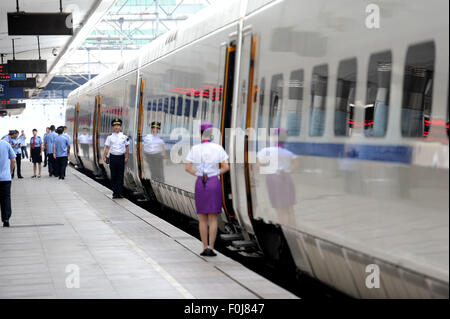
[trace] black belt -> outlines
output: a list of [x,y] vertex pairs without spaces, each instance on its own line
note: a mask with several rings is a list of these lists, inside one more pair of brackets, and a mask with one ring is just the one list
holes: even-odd
[[125,154],[118,155],[110,154],[110,156],[119,157],[125,156]]

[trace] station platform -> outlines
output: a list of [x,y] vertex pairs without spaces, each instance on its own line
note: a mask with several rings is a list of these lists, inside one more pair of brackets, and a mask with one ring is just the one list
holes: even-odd
[[0,228],[0,298],[94,298],[247,299],[293,299],[297,297],[229,258],[217,252],[218,257],[203,257],[198,254],[203,250],[200,241],[125,199],[111,200],[112,191],[72,168],[68,167],[66,180],[61,180],[48,176],[47,168],[43,168],[42,179],[32,179],[32,164],[26,159],[22,161],[23,180],[14,179],[12,185],[12,214],[10,228]]

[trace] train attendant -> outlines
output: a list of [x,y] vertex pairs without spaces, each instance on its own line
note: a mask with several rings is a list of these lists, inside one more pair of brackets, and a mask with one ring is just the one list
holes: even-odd
[[9,220],[11,216],[11,174],[14,168],[16,159],[16,155],[12,148],[10,144],[2,139],[0,142],[0,198],[1,218],[3,223],[3,227],[10,227]]
[[[15,130],[11,140],[10,139],[10,143],[14,150],[16,154],[16,158],[17,174],[18,179],[22,179],[23,177],[21,173],[21,159],[22,157],[21,144],[19,140],[19,131]],[[15,170],[13,170],[12,174],[12,178],[14,178],[14,174]]]
[[[128,161],[129,155],[129,138],[121,132],[122,120],[116,117],[111,123],[114,131],[111,135],[107,137],[105,144],[104,158],[103,159],[105,163],[109,162],[111,175],[111,181],[113,193],[113,199],[119,198],[123,198],[123,187],[124,171],[125,165]],[[109,161],[107,159],[108,153],[110,154]]]
[[150,169],[152,179],[162,182],[164,181],[164,172],[163,161],[166,156],[165,149],[165,144],[159,135],[161,127],[161,122],[151,122],[151,134],[146,135],[143,139],[144,148],[144,152]]
[[31,178],[36,178],[36,166],[37,164],[39,169],[39,174],[37,177],[41,179],[41,174],[42,152],[42,146],[43,142],[41,138],[37,135],[37,129],[33,129],[33,136],[30,140],[30,151],[31,159],[33,164],[33,168],[34,174]]
[[[217,233],[217,220],[222,208],[222,188],[219,176],[229,171],[228,156],[224,149],[220,145],[211,142],[212,138],[212,124],[208,122],[203,122],[200,128],[203,143],[193,146],[186,158],[186,171],[197,178],[195,186],[195,200],[197,212],[199,219],[199,229],[203,247],[202,256],[216,256],[214,249],[214,245]],[[218,163],[222,164],[220,169]],[[192,164],[196,165],[195,169]]]
[[[46,167],[47,165],[47,150],[45,146],[45,142],[43,145],[44,153],[44,163],[43,167]],[[49,127],[46,127],[46,132],[43,136],[43,137],[44,142],[46,140],[46,136],[51,132]]]
[[70,154],[70,141],[63,135],[64,131],[64,127],[60,126],[56,131],[58,135],[54,141],[53,152],[54,159],[56,160],[56,169],[60,180],[65,180],[65,173],[68,161],[68,157]]

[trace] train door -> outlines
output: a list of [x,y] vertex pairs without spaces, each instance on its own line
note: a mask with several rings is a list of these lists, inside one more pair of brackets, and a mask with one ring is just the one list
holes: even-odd
[[79,156],[78,140],[78,136],[79,132],[78,133],[79,123],[79,114],[80,104],[76,102],[74,110],[73,135],[72,139],[73,143],[72,142],[74,153],[74,157],[76,161],[77,165],[81,163]]
[[[222,52],[225,59],[224,64],[225,64],[224,84],[222,102],[221,134],[221,144],[225,150],[229,153],[230,145],[230,136],[227,134],[231,125],[231,117],[233,94],[234,78],[235,68],[236,46],[232,44],[228,46],[226,44],[221,48],[226,52]],[[233,208],[231,193],[231,180],[230,173],[228,172],[222,176],[221,181],[222,185],[223,205],[227,217],[231,219],[235,217],[235,214]]]
[[253,216],[250,185],[249,160],[249,145],[248,134],[250,129],[254,126],[251,121],[252,117],[252,109],[256,87],[254,82],[256,43],[256,38],[250,31],[246,31],[243,35],[242,45],[240,57],[240,69],[237,89],[234,96],[235,104],[233,107],[233,121],[235,130],[232,139],[233,146],[230,154],[231,164],[230,169],[232,182],[233,206],[239,220],[241,226],[249,233],[254,233],[252,223]]
[[94,158],[95,174],[97,175],[101,175],[100,162],[100,155],[101,157],[99,143],[100,134],[99,129],[100,131],[100,121],[101,101],[101,97],[96,95],[95,100],[94,116],[93,135],[93,154]]
[[142,139],[144,119],[143,118],[144,111],[143,100],[143,94],[145,83],[145,82],[141,77],[139,85],[138,119],[137,124],[138,122],[137,129],[137,145],[136,143],[137,149],[136,151],[137,157],[138,176],[142,184],[143,174],[143,170],[142,147]]

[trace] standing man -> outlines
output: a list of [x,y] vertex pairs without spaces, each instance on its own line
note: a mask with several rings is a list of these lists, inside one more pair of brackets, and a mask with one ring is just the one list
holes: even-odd
[[50,132],[46,137],[44,140],[46,150],[47,150],[48,161],[48,165],[49,177],[53,176],[58,177],[56,170],[56,160],[53,153],[54,147],[54,142],[57,136],[55,132],[55,126],[51,124],[50,128]]
[[[16,155],[17,175],[18,179],[22,179],[23,177],[21,174],[21,160],[22,156],[21,151],[21,145],[19,141],[19,131],[15,130],[12,138],[10,143]],[[12,173],[12,179],[14,178],[14,174],[15,170],[13,170]]]
[[27,145],[26,141],[26,137],[24,133],[24,130],[21,130],[21,136],[20,134],[19,139],[21,146],[22,158],[23,160],[26,156],[27,160],[29,158],[26,145]]
[[[46,167],[47,165],[47,150],[45,146],[45,142],[43,145],[44,151],[44,166],[42,167]],[[43,140],[45,141],[46,137],[50,132],[50,128],[48,127],[46,127],[46,132],[43,136]]]
[[58,135],[54,142],[53,151],[53,155],[56,162],[57,173],[60,180],[65,180],[65,173],[68,161],[68,157],[70,154],[70,142],[68,138],[64,136],[64,127],[60,126],[56,131]]
[[34,174],[31,178],[36,178],[36,164],[38,164],[39,169],[39,173],[38,178],[41,178],[41,172],[42,154],[42,150],[41,146],[43,143],[42,139],[38,136],[37,135],[37,129],[33,129],[33,136],[30,140],[30,153],[33,165],[33,168]]
[[113,194],[113,199],[119,198],[123,198],[123,187],[124,171],[125,165],[128,161],[129,153],[129,141],[128,137],[121,132],[122,120],[117,118],[112,121],[113,128],[114,132],[111,135],[107,137],[105,144],[104,158],[103,159],[105,163],[108,163],[107,158],[108,153],[110,153],[109,162],[111,175],[111,179]]
[[1,218],[3,223],[3,227],[10,227],[9,221],[12,212],[11,209],[11,174],[14,169],[16,160],[16,155],[9,143],[3,140],[0,140],[0,196]]

